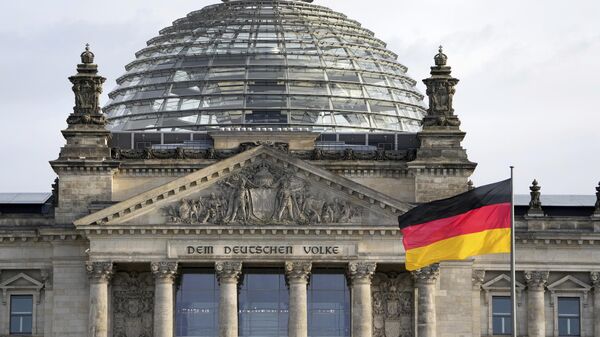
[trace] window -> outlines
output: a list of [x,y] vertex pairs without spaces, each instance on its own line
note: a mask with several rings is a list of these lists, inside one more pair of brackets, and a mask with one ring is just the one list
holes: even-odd
[[185,336],[206,337],[218,337],[218,331],[219,291],[219,287],[213,270],[209,269],[185,270],[181,279],[181,283],[177,290],[176,301],[176,336],[181,337]]
[[328,336],[335,337],[350,337],[350,295],[345,275],[343,270],[313,270],[310,283],[308,290],[308,337],[315,337]]
[[239,337],[281,337],[288,336],[289,297],[284,275],[283,270],[277,269],[249,269],[244,272],[244,277],[239,294]]
[[32,334],[33,314],[33,295],[12,295],[10,298],[10,334]]
[[512,333],[511,304],[511,300],[509,296],[492,296],[492,302],[493,334],[496,335],[509,335]]
[[580,336],[580,299],[577,297],[558,297],[558,326],[559,336]]

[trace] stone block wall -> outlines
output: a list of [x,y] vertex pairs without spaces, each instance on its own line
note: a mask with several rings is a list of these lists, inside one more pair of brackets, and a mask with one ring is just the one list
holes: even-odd
[[472,302],[472,262],[446,262],[440,264],[440,274],[436,298],[437,337],[467,337],[472,336],[472,315],[473,311]]
[[88,173],[66,173],[60,174],[59,191],[59,205],[55,213],[56,224],[67,224],[71,223],[75,220],[89,214],[89,206],[92,201],[111,201],[113,188],[113,176],[112,172],[90,172]]

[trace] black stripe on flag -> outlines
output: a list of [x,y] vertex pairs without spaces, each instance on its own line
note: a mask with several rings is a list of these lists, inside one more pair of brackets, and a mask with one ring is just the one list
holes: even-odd
[[512,194],[511,187],[511,180],[509,179],[503,181],[483,186],[450,198],[435,201],[418,206],[398,217],[400,229],[415,225],[462,214],[474,209],[489,205],[504,203],[510,203]]

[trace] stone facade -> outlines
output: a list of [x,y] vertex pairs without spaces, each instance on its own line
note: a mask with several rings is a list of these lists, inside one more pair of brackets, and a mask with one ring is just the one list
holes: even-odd
[[[445,262],[410,273],[404,267],[405,257],[396,218],[418,203],[442,198],[468,190],[468,180],[475,167],[460,144],[465,135],[451,105],[457,83],[442,51],[436,56],[431,78],[425,81],[431,106],[419,137],[421,144],[414,155],[379,152],[363,158],[349,150],[331,157],[313,147],[317,134],[285,132],[253,142],[245,133],[215,134],[219,148],[193,158],[180,151],[160,155],[147,151],[138,156],[108,149],[105,121],[96,104],[103,80],[98,74],[90,50],[85,51],[76,76],[72,78],[77,103],[64,134],[67,142],[58,159],[50,163],[59,176],[54,211],[48,215],[0,215],[0,335],[9,335],[10,295],[33,294],[33,335],[69,337],[172,337],[174,333],[174,292],[181,269],[192,266],[214,268],[220,286],[219,301],[220,337],[235,337],[238,333],[238,285],[245,266],[283,267],[289,290],[289,337],[308,337],[307,289],[314,267],[331,266],[345,269],[351,291],[352,337],[471,337],[492,335],[492,297],[508,295],[508,261],[505,255],[479,257],[466,261]],[[600,336],[600,297],[597,290],[600,278],[599,217],[600,202],[589,210],[574,209],[566,215],[545,213],[540,200],[539,185],[533,182],[531,204],[517,216],[518,336],[558,337],[556,300],[561,296],[581,298],[581,336]]]

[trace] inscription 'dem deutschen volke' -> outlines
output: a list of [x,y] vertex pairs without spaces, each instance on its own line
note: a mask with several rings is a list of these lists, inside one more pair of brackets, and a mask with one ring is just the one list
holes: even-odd
[[[317,245],[295,246],[260,245],[225,245],[219,247],[223,255],[298,255],[340,255],[342,252],[342,248],[338,246],[321,246]],[[215,255],[215,246],[205,245],[201,245],[199,246],[187,246],[186,249],[188,255]]]

